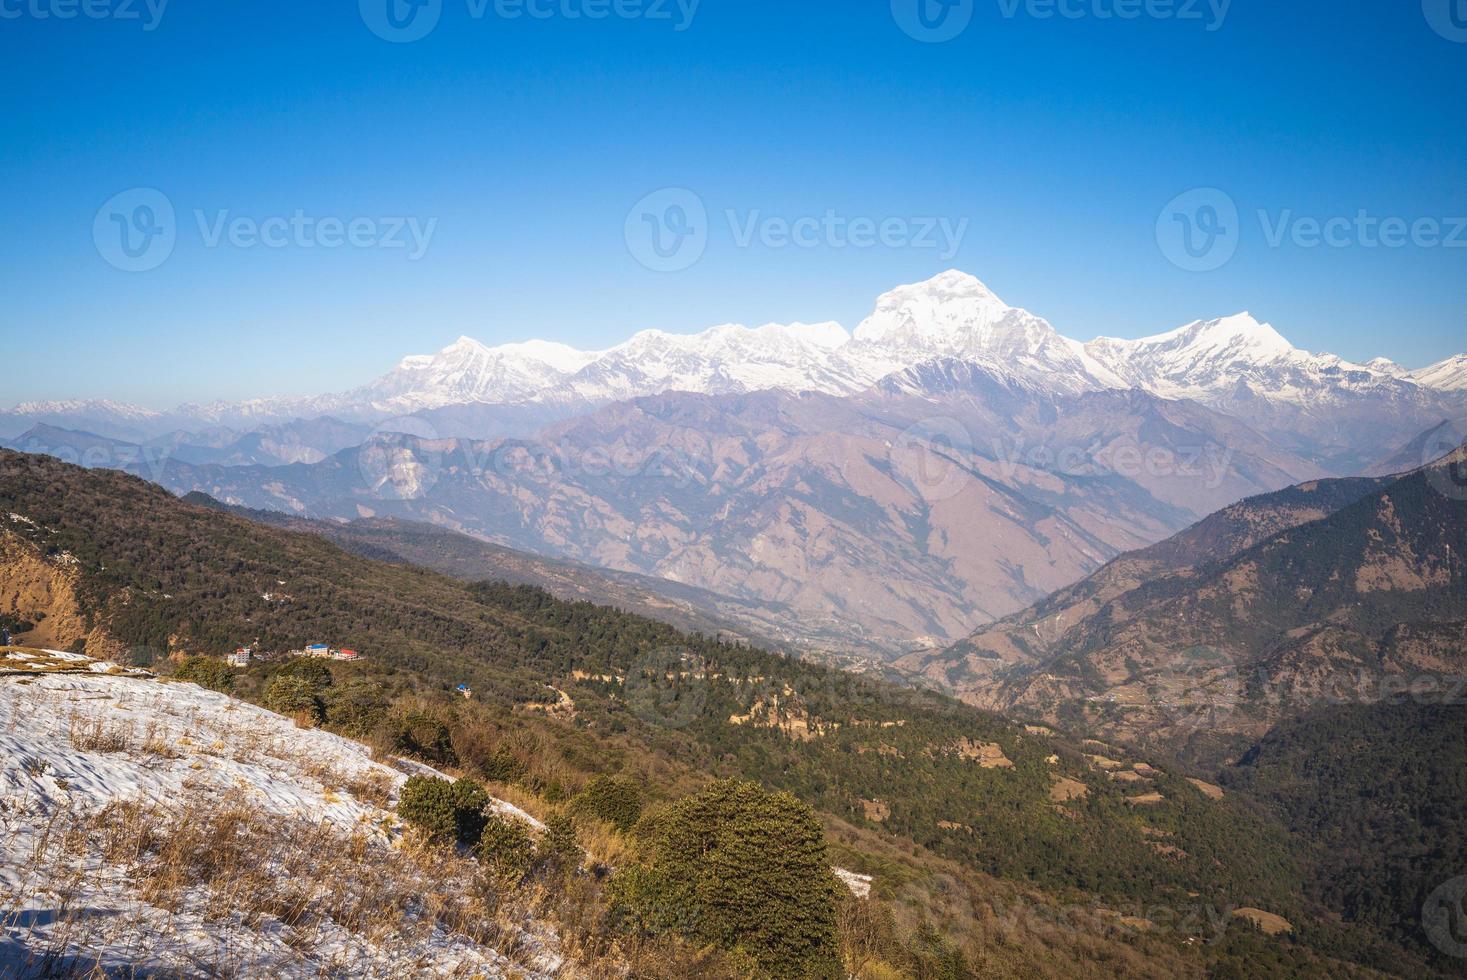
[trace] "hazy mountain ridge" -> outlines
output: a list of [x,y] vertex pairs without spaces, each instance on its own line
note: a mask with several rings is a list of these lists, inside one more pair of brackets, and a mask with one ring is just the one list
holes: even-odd
[[1399,479],[1326,481],[1241,503],[1176,539],[1119,560],[1090,578],[936,656],[909,658],[901,664],[961,691],[975,704],[1030,711],[1116,737],[1198,742],[1191,750],[1210,760],[1320,700],[1374,701],[1395,682],[1438,679],[1437,694],[1449,694],[1452,679],[1467,675],[1460,637],[1467,624],[1467,495],[1460,492],[1467,448]]
[[683,631],[754,643],[775,651],[782,646],[771,638],[769,609],[667,580],[553,559],[500,546],[437,525],[387,518],[346,521],[312,520],[279,512],[232,507],[199,492],[186,495],[185,502],[213,507],[265,524],[323,537],[349,552],[375,560],[418,565],[467,582],[492,580],[539,587],[565,601],[589,601],[665,622]]
[[233,505],[339,520],[389,516],[437,524],[515,549],[662,579],[730,598],[722,612],[758,607],[759,616],[737,620],[783,644],[882,654],[950,642],[1083,576],[1115,555],[1166,536],[1232,500],[1317,475],[1318,469],[1214,411],[1137,392],[1049,393],[963,362],[945,361],[922,375],[928,396],[913,396],[895,379],[857,398],[772,392],[719,396],[672,394],[624,402],[545,429],[536,439],[436,440],[386,433],[316,464],[269,467],[192,466],[175,462],[130,469],[181,494],[197,490]]

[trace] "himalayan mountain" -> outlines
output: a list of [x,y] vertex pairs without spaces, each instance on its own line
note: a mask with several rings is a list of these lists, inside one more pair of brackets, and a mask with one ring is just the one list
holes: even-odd
[[1272,327],[1247,314],[1200,321],[1142,340],[1071,341],[1037,315],[1009,306],[973,276],[950,272],[885,294],[852,334],[836,323],[717,327],[689,337],[648,330],[604,352],[587,352],[540,341],[491,348],[464,337],[436,355],[409,357],[378,381],[342,394],[179,408],[167,414],[102,402],[32,403],[0,414],[0,435],[11,447],[132,471],[181,494],[201,492],[229,505],[341,522],[389,519],[432,523],[502,547],[665,582],[685,595],[719,596],[727,607],[764,609],[758,632],[782,644],[890,657],[944,647],[1089,575],[1118,555],[1153,544],[1234,502],[1310,480],[1419,466],[1467,411],[1467,356],[1412,372],[1380,358],[1363,365],[1295,349]]

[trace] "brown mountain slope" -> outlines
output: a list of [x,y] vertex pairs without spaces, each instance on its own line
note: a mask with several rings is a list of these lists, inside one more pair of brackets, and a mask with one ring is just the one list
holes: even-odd
[[331,519],[400,518],[437,524],[515,549],[676,582],[767,610],[760,633],[807,646],[890,654],[945,645],[1088,574],[1113,556],[1163,538],[1227,501],[1288,485],[1317,471],[1235,422],[1195,405],[1134,393],[1062,396],[1031,390],[958,363],[934,363],[913,384],[923,397],[910,396],[896,381],[855,398],[767,393],[719,397],[676,394],[621,403],[522,440],[435,440],[387,434],[310,467],[168,467],[159,479],[176,492],[201,491],[228,503]]
[[1455,421],[1446,419],[1383,456],[1361,473],[1367,476],[1387,476],[1405,473],[1435,461],[1467,441],[1467,417]]
[[898,666],[965,693],[971,700],[982,701],[991,675],[1006,668],[1037,664],[1059,652],[1075,630],[1111,601],[1161,576],[1210,562],[1228,558],[1281,531],[1322,518],[1376,490],[1389,485],[1390,479],[1319,480],[1250,498],[1228,506],[1175,535],[1149,547],[1124,554],[1081,581],[1061,589],[1032,606],[981,629],[947,650],[917,652],[898,661]]
[[[1467,494],[1461,477],[1467,450],[1396,481],[1327,481],[1238,505],[1159,547],[1114,562],[1099,574],[937,656],[905,664],[987,706],[1021,710],[1111,737],[1152,742],[1210,761],[1299,708],[1324,700],[1366,700],[1400,695],[1399,685],[1417,683],[1416,697],[1448,696],[1457,690],[1453,677],[1467,673],[1467,572]],[[1180,565],[1193,548],[1205,561]]]
[[349,552],[377,560],[421,566],[467,582],[500,581],[542,588],[564,601],[587,601],[610,606],[670,624],[684,631],[755,643],[770,649],[781,649],[768,626],[770,611],[730,598],[674,582],[533,555],[432,524],[391,518],[372,518],[346,522],[301,518],[274,511],[255,510],[223,504],[200,492],[187,495],[186,502],[219,509],[257,522],[323,537]]
[[[509,759],[557,782],[607,769],[637,773],[660,798],[706,775],[738,775],[795,793],[823,812],[843,865],[873,875],[877,898],[923,915],[908,899],[939,893],[953,910],[938,926],[971,933],[990,973],[1019,976],[1083,976],[1082,955],[1136,976],[1205,976],[1216,957],[1293,950],[1227,927],[1227,911],[1239,907],[1264,907],[1303,927],[1322,911],[1295,901],[1304,874],[1272,819],[1231,795],[1218,799],[1163,761],[1120,752],[1106,768],[1085,755],[1082,745],[920,692],[859,679],[796,660],[678,634],[662,624],[521,589],[471,586],[429,571],[350,555],[316,535],[294,533],[191,504],[129,476],[0,451],[0,526],[47,564],[76,564],[81,613],[134,649],[220,653],[257,636],[263,649],[288,649],[316,637],[363,650],[367,660],[339,667],[342,690],[359,682],[406,684],[414,713],[432,691],[452,728],[444,745],[412,741],[482,777]],[[549,683],[573,697],[575,716],[553,717],[534,707],[553,703]],[[1161,929],[1140,911],[1121,934],[1106,910],[1162,908]],[[277,665],[265,663],[237,674],[239,689],[257,691]],[[448,694],[461,681],[475,688],[471,702]],[[1079,908],[1078,927],[1050,909]],[[1195,927],[1176,924],[1183,908],[1199,915]],[[1301,947],[1306,963],[1323,957]],[[1319,950],[1339,948],[1325,935]]]

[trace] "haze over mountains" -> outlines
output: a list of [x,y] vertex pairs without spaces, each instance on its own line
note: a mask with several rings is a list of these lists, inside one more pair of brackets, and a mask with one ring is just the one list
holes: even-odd
[[1169,398],[1183,397],[1241,409],[1247,399],[1297,407],[1323,392],[1340,401],[1374,396],[1425,407],[1438,403],[1442,394],[1467,392],[1467,354],[1412,372],[1381,358],[1362,365],[1294,349],[1275,329],[1246,313],[1195,322],[1166,333],[1136,340],[1098,339],[1085,345],[1063,336],[1044,319],[1006,304],[976,277],[953,270],[922,283],[899,287],[880,297],[872,314],[851,333],[835,322],[720,326],[689,336],[647,330],[606,351],[582,352],[556,342],[534,341],[489,347],[465,336],[437,354],[409,356],[381,379],[346,393],[183,406],[167,413],[105,401],[34,401],[0,413],[0,435],[13,436],[40,421],[127,439],[153,438],[172,428],[205,425],[254,425],[329,414],[356,422],[462,405],[589,405],[671,391],[723,394],[775,390],[854,394],[897,371],[941,357],[969,360],[1042,389],[1068,391],[1139,387]]
[[180,408],[167,414],[100,402],[26,404],[0,415],[0,434],[12,447],[130,470],[182,494],[199,491],[233,505],[339,520],[398,518],[426,521],[514,549],[668,581],[769,610],[764,632],[782,642],[890,655],[946,645],[1087,575],[1118,554],[1156,542],[1234,501],[1312,479],[1418,466],[1441,438],[1443,420],[1467,418],[1467,357],[1412,372],[1380,358],[1365,365],[1294,349],[1276,330],[1246,313],[1194,323],[1150,338],[1076,342],[1033,313],[1010,307],[973,276],[954,271],[886,293],[852,334],[836,323],[717,327],[688,337],[647,330],[606,351],[584,352],[541,340],[490,348],[464,337],[436,355],[410,356],[375,383],[341,394]]

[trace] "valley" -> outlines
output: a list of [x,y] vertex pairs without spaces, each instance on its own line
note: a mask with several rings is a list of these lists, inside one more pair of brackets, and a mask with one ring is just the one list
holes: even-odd
[[[434,524],[500,547],[631,577],[702,629],[728,625],[741,633],[827,659],[881,663],[941,649],[1085,577],[1120,555],[1160,541],[1236,501],[1321,478],[1413,468],[1454,448],[1442,420],[1467,415],[1467,394],[1449,363],[1414,374],[1382,361],[1361,365],[1298,350],[1248,314],[1195,323],[1142,341],[1072,342],[1035,314],[1008,306],[975,277],[954,271],[886,293],[852,335],[836,324],[717,328],[688,337],[647,331],[603,353],[538,342],[488,349],[465,338],[438,355],[410,357],[378,382],[341,396],[154,412],[84,404],[26,405],[0,415],[11,448],[136,473],[181,495],[198,492],[233,506],[338,522],[393,520]],[[617,588],[587,596],[618,603]]]

